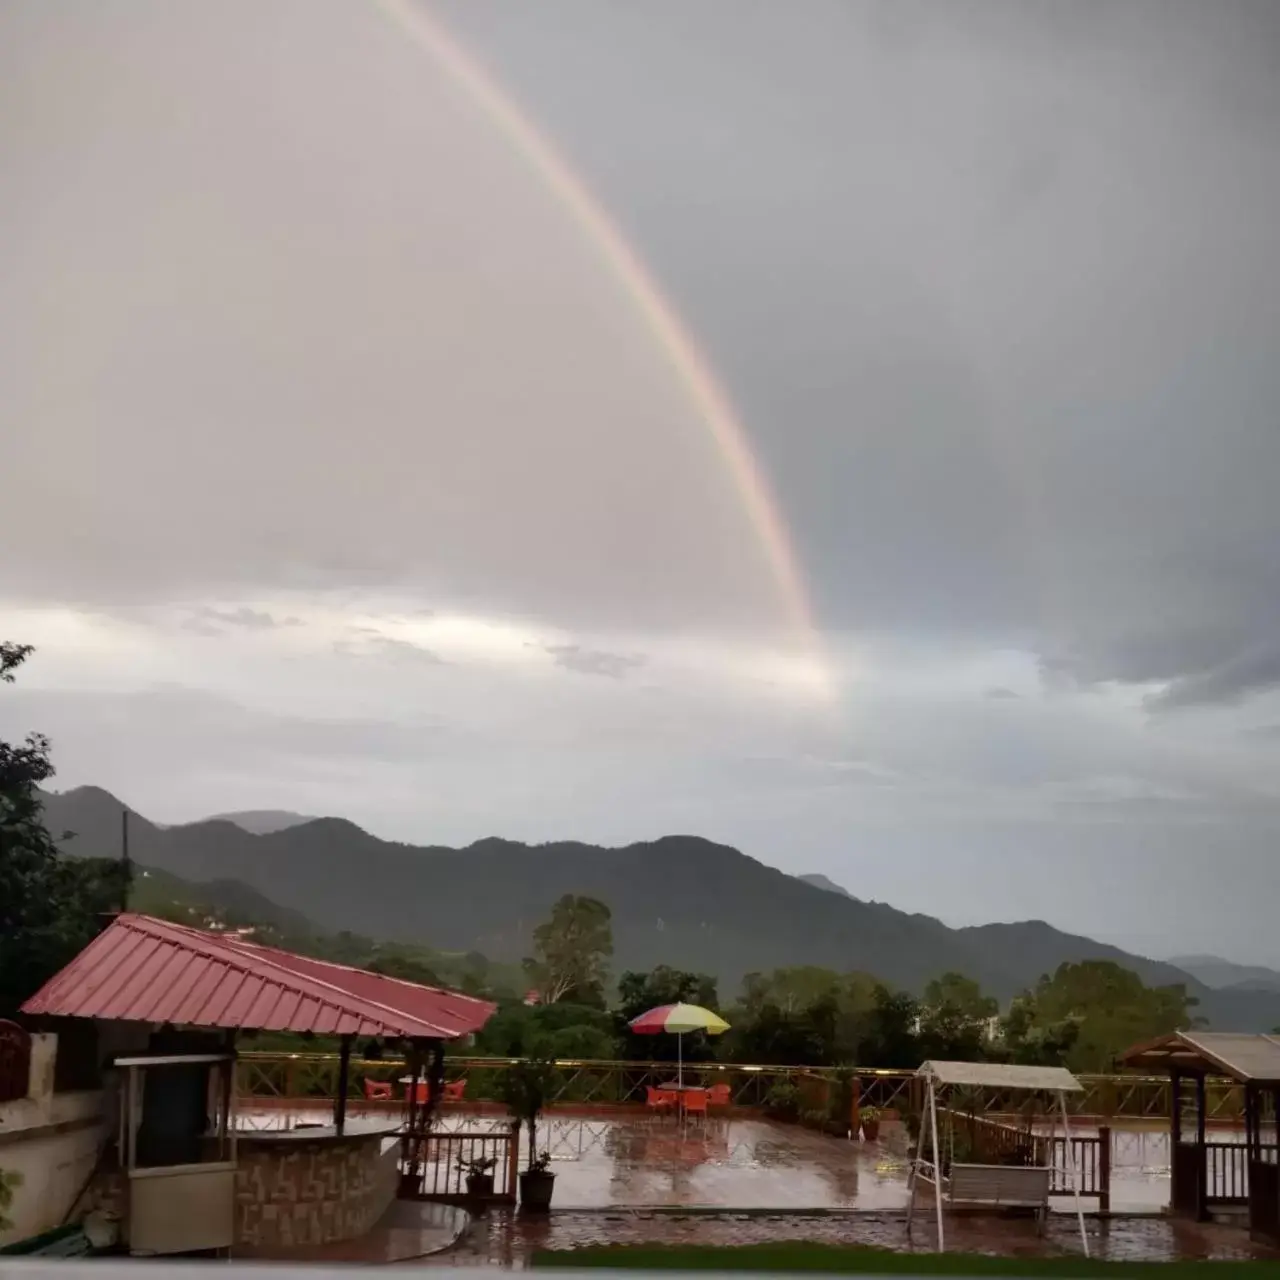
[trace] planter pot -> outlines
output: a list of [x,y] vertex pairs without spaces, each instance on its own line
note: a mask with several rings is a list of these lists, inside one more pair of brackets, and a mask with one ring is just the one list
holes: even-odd
[[527,1170],[519,1174],[521,1211],[527,1213],[545,1213],[549,1211],[554,1187],[555,1173],[543,1170]]
[[490,1173],[469,1174],[466,1179],[467,1195],[474,1199],[486,1199],[492,1197],[494,1190],[494,1175]]
[[880,1129],[880,1123],[879,1119],[869,1120],[864,1119],[861,1124],[864,1139],[869,1142],[874,1142],[878,1140]]

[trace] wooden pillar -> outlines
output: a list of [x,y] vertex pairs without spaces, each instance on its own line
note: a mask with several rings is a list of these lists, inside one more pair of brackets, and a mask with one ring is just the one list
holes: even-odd
[[1206,1146],[1206,1129],[1207,1113],[1206,1080],[1204,1073],[1200,1072],[1195,1076],[1197,1171],[1197,1193],[1196,1197],[1197,1221],[1208,1221],[1208,1156]]
[[1182,1077],[1180,1072],[1174,1069],[1171,1073],[1171,1144],[1176,1146],[1181,1140],[1181,1109]]
[[340,1046],[339,1067],[337,1089],[334,1107],[334,1122],[337,1134],[341,1136],[344,1132],[350,1076],[350,1059],[353,1036],[342,1036]]
[[1112,1129],[1109,1124],[1099,1125],[1099,1161],[1098,1168],[1099,1190],[1099,1209],[1102,1214],[1109,1214],[1111,1207],[1112,1147]]

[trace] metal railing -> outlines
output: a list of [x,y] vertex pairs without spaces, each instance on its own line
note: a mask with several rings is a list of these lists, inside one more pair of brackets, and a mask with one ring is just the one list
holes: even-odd
[[[338,1059],[336,1054],[247,1052],[239,1056],[238,1092],[242,1101],[270,1104],[274,1100],[333,1099],[338,1088]],[[561,1059],[552,1104],[608,1107],[643,1104],[647,1087],[663,1085],[677,1073],[673,1063]],[[1083,1091],[1067,1099],[1072,1114],[1105,1123],[1113,1120],[1156,1125],[1169,1122],[1172,1097],[1169,1080],[1163,1077],[1080,1075]],[[738,1063],[685,1063],[685,1082],[705,1085],[728,1084],[734,1107],[768,1108],[772,1091],[784,1083],[806,1093],[834,1084],[842,1073],[830,1068]],[[858,1069],[852,1073],[858,1107],[917,1114],[923,1102],[920,1081],[912,1070]],[[478,1103],[496,1099],[499,1074],[518,1059],[450,1056],[446,1063],[446,1079],[466,1081],[465,1100]],[[1243,1118],[1243,1090],[1229,1082],[1210,1081],[1206,1090],[1207,1118],[1217,1125],[1239,1125]],[[394,1082],[407,1071],[402,1059],[352,1060],[348,1096],[365,1097],[365,1080]],[[973,1091],[965,1106],[986,1117],[1018,1117],[1024,1108],[1026,1095],[987,1089]]]

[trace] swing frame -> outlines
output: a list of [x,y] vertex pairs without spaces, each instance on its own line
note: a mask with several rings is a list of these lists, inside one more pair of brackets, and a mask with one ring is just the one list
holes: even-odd
[[[952,1159],[944,1179],[937,1113],[939,1094],[958,1088],[987,1088],[1047,1095],[1056,1100],[1056,1113],[1052,1103],[1045,1109],[1052,1122],[1048,1145],[1051,1162],[1059,1117],[1062,1124],[1067,1165],[1084,1256],[1090,1256],[1080,1191],[1080,1173],[1071,1137],[1066,1094],[1083,1092],[1082,1084],[1065,1068],[1012,1066],[1006,1064],[928,1061],[916,1072],[925,1082],[925,1108],[920,1121],[918,1139],[909,1172],[907,1228],[910,1233],[915,1207],[917,1181],[921,1179],[933,1182],[939,1252],[945,1252],[944,1204],[965,1209],[1027,1207],[1046,1212],[1054,1166],[997,1166],[954,1162],[954,1123],[949,1125]],[[952,1199],[956,1172],[961,1172],[968,1193]],[[931,1160],[925,1157],[925,1133],[932,1135]]]

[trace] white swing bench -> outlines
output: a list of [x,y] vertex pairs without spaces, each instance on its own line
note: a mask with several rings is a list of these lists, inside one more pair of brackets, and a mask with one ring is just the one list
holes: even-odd
[[[926,1082],[925,1109],[920,1121],[919,1138],[909,1174],[908,1227],[910,1231],[918,1190],[935,1200],[939,1252],[945,1249],[943,1210],[974,1212],[1033,1211],[1042,1227],[1047,1216],[1054,1169],[1048,1166],[1005,1165],[951,1162],[948,1173],[939,1177],[942,1159],[938,1130],[938,1091],[957,1087],[1028,1091],[1057,1094],[1065,1134],[1069,1137],[1065,1094],[1083,1091],[1079,1081],[1063,1068],[1023,1067],[982,1063],[927,1062],[917,1072]],[[1070,1159],[1070,1175],[1085,1256],[1089,1254],[1079,1191],[1079,1175],[1070,1141],[1065,1144]],[[931,1137],[931,1159],[925,1155],[926,1136]],[[1051,1151],[1054,1144],[1046,1142],[1045,1149]]]

